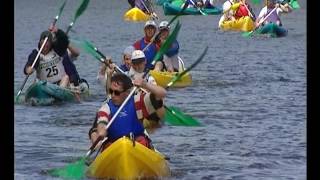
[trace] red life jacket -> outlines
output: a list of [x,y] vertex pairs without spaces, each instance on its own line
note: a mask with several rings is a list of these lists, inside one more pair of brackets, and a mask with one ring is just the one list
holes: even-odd
[[[246,7],[244,6],[246,5],[241,4],[237,10],[234,16],[237,20],[238,19],[242,17],[243,16],[249,16],[249,13]],[[249,9],[248,5],[247,6]]]

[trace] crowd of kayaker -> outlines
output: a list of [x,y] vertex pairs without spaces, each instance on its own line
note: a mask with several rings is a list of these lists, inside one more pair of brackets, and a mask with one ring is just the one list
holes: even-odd
[[[106,143],[102,145],[104,149],[120,137],[127,136],[153,150],[151,141],[146,131],[146,127],[151,128],[160,127],[165,114],[164,99],[167,93],[165,89],[157,84],[154,77],[148,74],[149,70],[173,72],[177,72],[181,70],[179,52],[180,47],[176,38],[164,54],[161,60],[155,63],[153,61],[156,54],[163,45],[170,33],[170,27],[168,21],[161,21],[158,27],[154,20],[147,20],[143,28],[144,36],[133,43],[132,45],[125,48],[122,55],[122,64],[119,66],[112,62],[112,58],[105,59],[98,74],[99,81],[105,86],[106,94],[106,100],[96,113],[96,117],[89,132],[89,137],[92,143],[96,142],[98,138],[108,137]],[[65,32],[53,25],[48,30],[41,33],[37,49],[33,49],[24,68],[24,74],[29,75],[36,71],[36,75],[39,80],[44,80],[64,88],[70,88],[78,95],[81,90],[80,83],[86,83],[85,79],[81,79],[73,62],[79,55],[79,50],[70,45],[69,37]],[[275,0],[266,0],[266,4],[261,10],[257,18],[247,0],[227,0],[223,5],[223,14],[220,19],[219,23],[219,27],[223,29],[229,29],[233,23],[242,19],[247,22],[246,28],[239,28],[244,31],[251,31],[270,22],[282,27],[280,13],[287,13],[293,11],[288,2],[278,2]],[[132,7],[137,7],[149,14],[154,18],[158,18],[150,0],[127,0]],[[194,7],[198,9],[215,7],[212,0],[185,0],[181,6]],[[134,92],[134,87],[138,87],[141,89]],[[39,60],[34,63],[39,55]]]
[[281,3],[276,0],[265,0],[265,5],[259,13],[258,18],[256,16],[247,0],[228,0],[222,5],[223,10],[223,14],[220,19],[218,25],[220,29],[227,30],[231,30],[250,31],[271,23],[272,23],[278,26],[282,26],[282,21],[281,23],[280,17],[281,13],[288,13],[292,11],[292,9],[288,2],[283,2]]

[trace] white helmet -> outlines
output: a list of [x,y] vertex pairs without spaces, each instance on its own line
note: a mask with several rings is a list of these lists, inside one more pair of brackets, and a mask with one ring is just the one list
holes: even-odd
[[132,53],[131,59],[133,60],[131,61],[134,61],[138,59],[145,59],[145,55],[143,51],[139,50],[134,50]]
[[156,21],[151,20],[147,20],[149,21],[146,21],[144,28],[146,28],[148,26],[152,26],[156,28],[157,28],[157,26],[155,22]]
[[161,23],[160,21],[159,28],[160,29],[164,29],[165,28],[170,29],[170,26],[167,25],[169,24],[168,21],[162,21]]

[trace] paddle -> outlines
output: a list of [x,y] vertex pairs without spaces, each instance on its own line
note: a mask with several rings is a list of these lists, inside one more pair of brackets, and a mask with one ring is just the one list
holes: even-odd
[[249,14],[249,15],[253,21],[255,21],[255,17],[253,15],[251,11],[244,2],[243,4],[248,12]]
[[[178,13],[171,19],[166,27],[169,27],[173,22],[174,21],[181,15],[182,15],[185,9],[186,9],[188,5],[186,2],[183,7],[180,11],[179,13]],[[156,39],[159,37],[160,33],[160,31],[155,35],[154,35],[148,44],[144,47],[142,51],[145,51],[155,40]]]
[[272,8],[272,12],[271,10],[270,13],[261,20],[260,21],[256,27],[251,31],[250,32],[246,32],[242,33],[243,38],[244,37],[248,37],[252,36],[252,35],[260,26],[277,8],[276,6],[273,10]]
[[[172,107],[166,107],[168,106],[164,105],[166,112],[165,111],[166,116],[165,119],[168,124],[176,126],[197,126],[201,124],[198,121],[194,119],[190,116],[185,114],[179,110],[179,108],[171,106]],[[80,44],[81,42],[81,48],[82,48],[87,52],[92,55],[98,60],[103,63],[105,58],[106,60],[106,56],[100,51],[91,43],[89,41],[83,40],[84,41],[79,41],[76,43]],[[188,71],[201,61],[203,59],[199,59],[193,64],[192,64]],[[114,64],[117,69],[119,72],[124,73],[116,64]],[[181,78],[183,75],[182,73]]]
[[[15,101],[18,101],[20,94],[21,94],[24,87],[30,75],[29,73],[25,78],[16,96]],[[65,6],[66,2],[66,0],[65,0],[61,6],[60,6],[58,14],[54,19],[52,25],[54,26],[59,18]],[[41,46],[40,50],[39,50],[37,55],[33,63],[32,64],[31,68],[33,68],[36,63],[38,58],[48,39],[48,37],[46,37],[42,45]]]
[[[103,137],[99,136],[89,149],[85,156],[80,159],[79,161],[72,163],[68,165],[63,168],[59,168],[51,170],[50,169],[50,174],[54,176],[58,176],[68,178],[81,178],[85,176],[84,171],[80,171],[78,170],[82,170],[85,168],[85,164],[86,158],[90,156],[92,153],[96,145],[101,141]],[[127,97],[123,102],[112,118],[109,122],[106,127],[106,130],[110,127],[113,122],[122,109],[129,100],[134,93],[138,88],[139,87],[135,86],[134,87],[131,91]],[[149,71],[149,68],[144,74],[143,77],[144,79]],[[159,51],[165,51],[165,47],[161,47]],[[176,37],[172,37],[172,33],[167,39],[174,38]],[[154,65],[156,62],[155,58],[152,62]],[[108,138],[104,138],[102,142],[105,142]],[[178,26],[177,24],[176,27]]]
[[66,31],[66,34],[68,34],[68,33],[71,29],[73,25],[77,19],[86,9],[88,5],[89,1],[90,0],[82,0],[82,2],[78,8],[72,21],[69,25]]
[[[165,107],[168,113],[166,113],[165,119],[172,125],[176,125],[193,126],[197,126],[201,125],[198,121],[191,117],[191,116],[183,114],[178,108],[173,107],[167,108],[169,107]],[[167,89],[173,85],[176,82],[185,74],[192,69],[198,64],[201,62],[206,53],[208,49],[208,47],[205,48],[205,49],[198,59],[189,67],[182,72],[177,74],[174,78],[170,81],[165,89]],[[173,117],[174,115],[174,119]]]
[[189,0],[190,3],[191,1],[191,3],[194,7],[195,8],[203,15],[209,15],[207,13],[203,12],[203,10],[199,7],[197,6],[193,0]]

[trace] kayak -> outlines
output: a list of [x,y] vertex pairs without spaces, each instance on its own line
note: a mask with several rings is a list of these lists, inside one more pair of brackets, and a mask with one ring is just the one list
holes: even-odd
[[[59,85],[44,81],[39,80],[30,85],[25,94],[25,102],[29,103],[32,105],[50,105],[58,102],[67,101],[75,101],[76,97],[75,92],[69,89],[61,87]],[[83,81],[80,85],[80,97],[88,96],[89,92],[89,87],[87,83]]]
[[144,146],[139,143],[133,143],[130,139],[126,137],[122,137],[113,143],[101,153],[97,157],[90,165],[87,170],[86,175],[91,178],[116,179],[146,179],[166,177],[170,176],[170,170],[168,165],[162,154],[158,152],[152,150]]
[[242,31],[246,32],[251,31],[254,29],[255,25],[253,20],[249,16],[245,16],[235,20],[231,20],[223,21],[220,26],[221,29],[224,30]]
[[283,37],[287,35],[288,31],[288,30],[274,23],[268,23],[268,24],[261,26],[257,29],[255,33],[258,34],[268,34],[272,37]]
[[[152,70],[149,71],[149,72],[151,76],[153,76],[157,84],[157,85],[161,86],[165,88],[170,81],[176,76],[178,72],[164,72]],[[180,88],[190,86],[192,83],[192,79],[191,74],[187,72],[187,73],[180,78],[172,87],[178,87]]]
[[[181,3],[175,3],[175,1],[171,2],[164,2],[163,5],[164,14],[167,15],[175,15],[179,13],[181,11],[182,7],[178,5]],[[220,14],[222,13],[222,9],[218,7],[213,7],[215,8],[203,8],[202,11],[207,14],[214,15]],[[193,8],[187,8],[183,11],[182,15],[201,15],[201,13],[198,9],[191,7]]]
[[156,0],[155,4],[156,2],[156,5],[162,5],[166,2],[171,2],[173,0]]
[[[160,71],[150,70],[149,73],[155,80],[157,84],[157,85],[161,86],[165,88],[170,81],[177,75],[177,73],[181,72],[185,70],[184,63],[180,57],[178,57],[179,59],[179,72],[174,72]],[[187,72],[186,74],[185,74],[170,87],[180,88],[190,86],[192,83],[192,78],[191,74]]]

